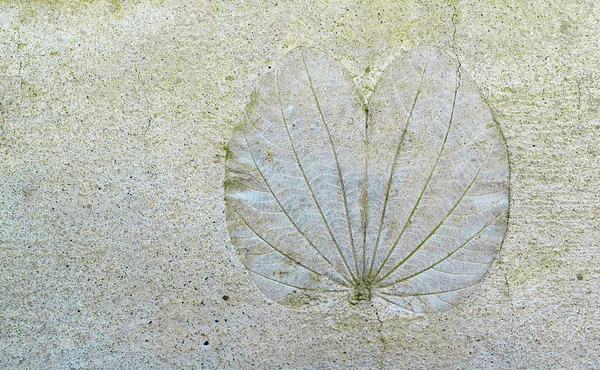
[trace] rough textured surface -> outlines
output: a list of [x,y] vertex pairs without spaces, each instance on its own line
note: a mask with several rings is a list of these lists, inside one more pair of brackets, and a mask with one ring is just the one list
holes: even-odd
[[[600,5],[593,1],[464,1],[456,3],[435,1],[233,2],[144,1],[136,2],[0,1],[0,367],[45,368],[112,368],[245,367],[318,367],[505,368],[590,368],[600,364],[600,267],[600,210],[599,123]],[[500,255],[473,296],[450,310],[431,315],[400,316],[375,307],[293,310],[271,303],[253,284],[232,249],[225,227],[223,185],[225,146],[255,84],[295,46],[312,45],[333,54],[349,70],[363,95],[368,95],[392,54],[422,43],[454,51],[478,85],[506,139],[511,167],[511,204],[508,231]]]

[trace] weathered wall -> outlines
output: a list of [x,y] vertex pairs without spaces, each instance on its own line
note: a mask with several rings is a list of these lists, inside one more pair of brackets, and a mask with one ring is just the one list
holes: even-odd
[[[457,3],[432,1],[232,2],[146,1],[138,2],[0,1],[0,367],[107,368],[254,367],[279,367],[498,368],[582,368],[600,365],[600,220],[600,112],[599,108],[600,7],[592,1],[461,1]],[[444,313],[409,316],[376,311],[367,305],[291,310],[268,301],[250,280],[231,247],[225,225],[222,181],[225,147],[255,84],[286,52],[299,45],[311,45],[331,53],[352,73],[362,93],[368,96],[383,68],[398,51],[424,43],[454,52],[479,85],[506,138],[511,166],[511,203],[508,233],[497,261],[472,297]]]

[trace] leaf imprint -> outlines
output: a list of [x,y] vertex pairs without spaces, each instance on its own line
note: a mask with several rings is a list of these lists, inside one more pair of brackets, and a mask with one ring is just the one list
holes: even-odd
[[495,258],[507,228],[509,166],[506,148],[497,125],[473,80],[453,57],[435,48],[417,47],[395,59],[382,74],[367,106],[347,72],[324,52],[308,48],[296,48],[255,88],[242,120],[235,130],[227,152],[225,185],[227,222],[232,242],[260,290],[270,298],[282,304],[292,306],[346,299],[351,303],[379,299],[408,312],[439,311],[457,302],[473,291]]

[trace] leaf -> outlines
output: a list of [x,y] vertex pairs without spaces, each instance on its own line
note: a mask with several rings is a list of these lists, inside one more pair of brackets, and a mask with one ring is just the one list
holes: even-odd
[[384,71],[366,108],[350,77],[339,64],[320,51],[307,48],[294,49],[255,89],[242,121],[233,134],[227,155],[225,188],[227,220],[231,239],[258,287],[270,298],[285,305],[311,304],[346,298],[353,304],[362,300],[381,299],[410,312],[438,311],[456,302],[473,291],[494,259],[506,231],[508,200],[508,166],[507,153],[498,128],[476,85],[454,58],[435,48],[419,47],[398,58]]

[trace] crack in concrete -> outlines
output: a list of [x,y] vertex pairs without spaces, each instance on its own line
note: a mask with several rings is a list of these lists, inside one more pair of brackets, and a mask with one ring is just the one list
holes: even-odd
[[581,98],[582,100],[581,82],[581,78],[577,78],[577,110],[578,124],[581,125],[582,121],[582,114],[581,116],[582,107]]
[[460,86],[461,78],[461,70],[462,64],[458,55],[456,47],[457,30],[458,26],[457,27],[458,10],[457,5],[453,0],[449,0],[453,8],[452,19],[453,30],[451,40],[451,47],[455,57],[458,64],[457,69],[458,82],[457,87],[457,91]]
[[382,369],[384,368],[384,359],[386,351],[386,342],[383,333],[383,322],[380,317],[377,307],[375,305],[371,304],[375,311],[375,315],[379,324],[379,327],[377,331],[379,333],[380,339],[382,346],[381,352],[379,358],[379,368]]
[[504,277],[505,283],[507,290],[507,294],[511,303],[511,305],[514,309],[514,304],[510,289],[510,286],[507,278],[507,274],[508,273],[504,272]]
[[458,57],[458,54],[456,50],[456,46],[457,24],[458,11],[457,4],[453,1],[455,0],[450,0],[450,2],[453,8],[452,21],[453,28],[452,39],[452,48],[460,68],[460,61]]
[[[509,320],[509,331],[512,343],[516,343],[516,340],[514,326],[514,321],[515,305],[508,280],[506,270],[503,275],[506,288],[506,292],[510,302],[511,310]],[[515,353],[519,352],[514,350],[510,352],[510,356],[513,362],[513,366],[520,362],[515,358]]]
[[19,51],[22,37],[21,36],[20,28],[17,27],[16,30],[17,36],[16,45],[17,51],[16,49],[16,54],[19,55],[19,67],[18,71],[19,83],[19,92],[21,100],[20,103],[20,107],[24,107],[24,96],[23,92],[24,80],[22,72],[23,66],[23,62],[21,57],[20,59]]

